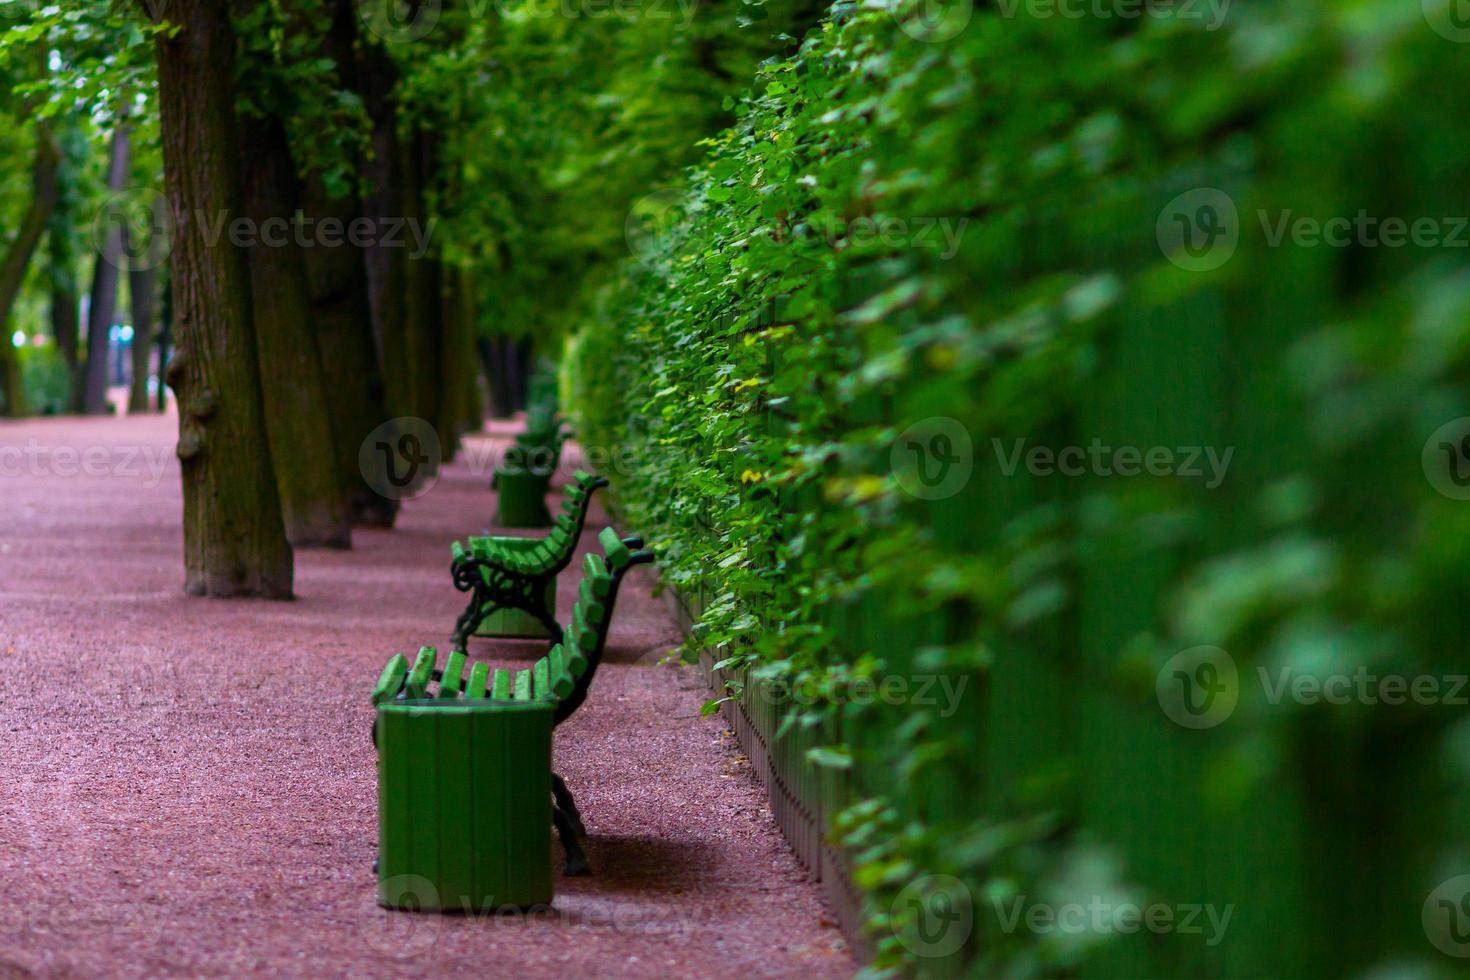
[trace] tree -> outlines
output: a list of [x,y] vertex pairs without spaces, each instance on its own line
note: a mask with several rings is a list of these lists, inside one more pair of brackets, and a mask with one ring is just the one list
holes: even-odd
[[29,263],[39,244],[58,196],[58,171],[60,156],[48,126],[39,122],[36,127],[36,147],[34,154],[31,202],[23,218],[17,235],[9,244],[0,263],[0,393],[4,398],[5,414],[14,417],[26,414],[27,406],[18,357],[10,341],[9,319]]
[[[128,409],[129,414],[149,412],[150,406],[148,385],[156,326],[155,318],[157,279],[156,271],[150,262],[140,261],[129,265],[129,292],[133,322],[132,363],[132,381]],[[126,225],[124,229],[126,251],[130,256],[137,255]]]
[[180,403],[179,455],[183,469],[185,590],[195,595],[291,597],[293,564],[275,481],[265,423],[247,256],[233,247],[210,247],[202,219],[218,210],[241,214],[238,147],[235,134],[234,39],[226,0],[171,0],[166,10],[175,32],[155,35],[166,182],[175,223],[171,273],[176,350],[167,375]]
[[290,230],[296,209],[296,182],[285,128],[277,117],[240,116],[238,129],[244,211],[257,235],[249,250],[254,328],[263,383],[264,407],[272,458],[288,536],[293,546],[351,547],[350,508],[325,395],[322,365],[313,330],[311,299],[303,250]]
[[[383,375],[373,331],[365,251],[350,235],[341,247],[307,249],[306,257],[316,341],[320,352],[327,401],[343,483],[348,489],[353,521],[363,526],[392,527],[398,504],[374,491],[359,467],[358,448],[373,429],[389,419]],[[361,200],[350,182],[317,166],[308,173],[301,186],[303,216],[317,228],[327,221],[347,229],[363,217]],[[360,85],[354,53],[358,13],[352,0],[332,0],[327,30],[314,32],[323,39],[321,53],[332,60],[340,93],[360,99]],[[355,153],[348,162],[354,175],[361,164]]]
[[[95,261],[88,313],[87,348],[82,384],[77,396],[78,408],[85,414],[103,414],[109,410],[107,400],[110,333],[115,318],[118,287],[123,260],[123,222],[115,211],[109,211],[103,218]],[[116,114],[109,155],[107,188],[113,203],[125,192],[130,165],[131,143],[127,101],[122,99]]]

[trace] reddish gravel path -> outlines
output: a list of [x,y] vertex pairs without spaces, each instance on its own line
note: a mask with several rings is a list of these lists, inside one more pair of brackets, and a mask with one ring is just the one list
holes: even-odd
[[[782,842],[748,767],[717,720],[697,717],[704,695],[674,668],[652,665],[676,640],[676,630],[641,569],[622,595],[604,667],[584,708],[557,733],[556,757],[586,816],[594,877],[558,880],[557,918],[503,920],[388,913],[374,904],[375,780],[366,693],[388,653],[444,640],[461,605],[447,574],[448,543],[489,521],[488,474],[459,461],[429,494],[407,505],[395,532],[360,532],[354,552],[298,554],[296,602],[198,600],[181,595],[179,492],[171,418],[0,423],[0,916],[0,976],[287,974],[603,976],[847,976],[855,968],[819,897]],[[473,653],[495,662],[530,661],[534,647],[478,641]],[[483,460],[491,442],[477,437],[470,446]]]

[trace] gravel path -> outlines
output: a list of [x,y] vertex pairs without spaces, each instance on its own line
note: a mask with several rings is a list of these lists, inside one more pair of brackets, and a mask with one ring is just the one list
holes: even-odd
[[[405,506],[396,532],[359,531],[355,551],[298,553],[295,602],[200,600],[181,594],[180,500],[172,418],[42,419],[0,425],[0,910],[0,976],[221,975],[848,976],[856,969],[827,910],[781,838],[749,767],[719,720],[698,718],[705,693],[682,670],[655,663],[678,640],[674,623],[640,568],[620,596],[607,656],[587,703],[558,733],[555,754],[587,820],[593,877],[558,880],[554,915],[519,919],[386,912],[375,905],[375,775],[366,692],[389,653],[444,642],[461,605],[447,572],[449,541],[485,528],[492,512],[485,467],[493,439],[477,436],[431,492]],[[530,663],[540,646],[478,640],[471,654],[498,663]],[[563,583],[561,615],[566,616],[574,591]]]

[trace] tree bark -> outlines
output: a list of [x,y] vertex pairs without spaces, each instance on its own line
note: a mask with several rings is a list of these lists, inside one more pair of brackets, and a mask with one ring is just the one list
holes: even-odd
[[244,252],[223,242],[212,248],[200,219],[221,210],[238,216],[240,187],[235,129],[234,44],[227,0],[172,0],[165,10],[177,33],[156,36],[163,151],[168,190],[175,221],[171,279],[178,348],[167,373],[180,405],[179,455],[183,470],[185,590],[194,595],[291,597],[293,571],[292,550],[286,538],[267,439],[253,321],[248,263]]
[[358,66],[365,108],[373,124],[371,157],[362,163],[362,172],[368,186],[362,200],[363,216],[373,223],[376,233],[373,244],[364,250],[371,319],[378,348],[388,411],[393,416],[411,414],[415,408],[406,320],[407,255],[404,249],[387,247],[380,241],[390,219],[403,219],[401,162],[404,156],[399,144],[396,105],[389,96],[398,75],[387,52],[379,44],[362,44]]
[[464,433],[478,430],[482,424],[476,380],[478,371],[475,331],[475,300],[473,283],[468,272],[461,267],[446,267],[443,312],[445,333],[440,374],[443,395],[440,408],[440,430],[451,434],[456,445]]
[[252,301],[268,436],[288,539],[294,547],[351,547],[350,510],[330,421],[320,355],[315,341],[305,255],[292,230],[296,209],[296,181],[287,135],[279,118],[243,117],[238,120],[244,214],[251,219],[257,239],[249,250]]
[[[142,263],[137,267],[129,267],[129,291],[134,332],[132,344],[132,377],[128,413],[148,413],[150,406],[148,385],[156,326],[155,317],[156,273],[148,263]],[[126,252],[134,254],[130,242]]]
[[168,385],[164,383],[170,362],[170,355],[172,344],[172,295],[170,267],[165,265],[159,278],[162,286],[161,291],[160,314],[156,345],[157,349],[158,371],[159,383],[157,387],[157,397],[156,410],[161,413],[167,412],[168,403]]
[[[338,452],[338,467],[349,493],[353,522],[364,526],[392,527],[397,513],[397,502],[380,495],[370,487],[359,465],[359,448],[371,431],[390,418],[374,334],[364,250],[349,237],[340,248],[308,249],[306,262],[317,341],[326,388],[327,404]],[[357,10],[352,0],[335,0],[332,24],[326,36],[323,52],[337,63],[340,83],[349,91],[361,91],[354,58]],[[361,201],[354,193],[333,199],[319,173],[308,176],[302,186],[303,213],[319,227],[324,220],[335,220],[348,229],[363,216]]]
[[[80,410],[85,414],[105,414],[108,410],[108,379],[110,330],[115,319],[118,284],[123,258],[123,221],[120,216],[103,215],[107,223],[95,262],[88,317],[86,364],[80,394]],[[130,126],[126,120],[126,108],[119,108],[111,143],[107,182],[109,194],[117,194],[125,190],[130,158]]]
[[[431,252],[416,257],[409,255],[405,264],[405,337],[408,350],[409,391],[413,414],[437,425],[443,417],[444,378],[441,372],[445,355],[445,323],[443,301],[443,269],[436,255]],[[423,130],[415,130],[412,137],[399,143],[403,159],[400,169],[402,214],[409,227],[417,227],[427,234],[429,216],[425,191],[435,172],[437,161],[432,139]],[[450,454],[455,442],[456,433],[439,428],[441,444]]]
[[18,233],[0,261],[0,394],[4,399],[4,413],[10,417],[26,415],[27,407],[19,359],[11,340],[10,317],[28,266],[39,244],[58,196],[59,153],[48,127],[38,124],[36,131],[37,146],[34,160],[31,203],[23,219]]

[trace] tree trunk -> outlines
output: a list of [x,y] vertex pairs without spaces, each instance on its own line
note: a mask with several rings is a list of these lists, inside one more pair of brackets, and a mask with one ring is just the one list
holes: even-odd
[[[407,361],[410,376],[408,388],[414,415],[437,424],[442,418],[443,392],[444,332],[442,266],[432,252],[417,257],[409,256],[405,264],[405,337],[408,350]],[[432,140],[421,130],[415,130],[412,137],[399,143],[402,160],[399,175],[404,218],[410,228],[417,227],[427,234],[428,211],[425,191],[435,170],[436,163]],[[456,434],[440,428],[439,433],[442,445],[449,451],[454,444]]]
[[464,395],[461,403],[463,432],[476,433],[482,431],[485,420],[485,409],[480,382],[480,366],[477,346],[479,325],[477,284],[469,271],[461,271],[461,308],[460,369],[463,377]]
[[[129,270],[129,290],[134,333],[132,344],[132,377],[128,413],[148,413],[150,405],[148,383],[151,372],[151,358],[156,327],[155,318],[156,273],[147,262]],[[133,254],[132,243],[128,243],[127,252]]]
[[479,338],[477,345],[490,397],[490,411],[493,418],[502,419],[509,418],[515,411],[513,392],[509,379],[511,374],[510,339],[503,336]]
[[401,161],[403,156],[398,143],[396,106],[389,96],[398,76],[387,52],[378,44],[362,44],[358,64],[365,107],[373,125],[372,156],[361,165],[368,188],[362,199],[363,215],[374,224],[375,242],[364,250],[372,324],[378,348],[388,410],[394,417],[415,411],[411,381],[413,374],[406,332],[406,250],[384,246],[381,241],[390,219],[403,220],[404,210],[401,194]]
[[[80,410],[86,414],[105,414],[108,410],[109,334],[115,318],[118,283],[123,259],[123,228],[126,222],[121,214],[105,214],[100,217],[105,222],[104,237],[96,256],[88,316],[86,364],[80,394]],[[130,127],[126,120],[126,108],[119,108],[111,143],[107,182],[110,194],[117,195],[125,189],[129,168],[130,146]]]
[[[338,452],[338,465],[351,502],[353,522],[365,526],[392,527],[399,504],[373,491],[359,465],[359,448],[372,430],[390,418],[374,334],[364,250],[349,237],[340,248],[307,249],[306,260],[316,332],[326,390],[327,403]],[[324,54],[337,62],[340,82],[347,91],[360,91],[354,58],[357,10],[352,0],[335,0],[333,22],[325,40]],[[362,203],[354,193],[333,199],[319,173],[307,176],[302,188],[304,214],[319,227],[324,220],[338,221],[347,228],[362,217]]]
[[165,265],[160,277],[161,287],[160,320],[158,328],[156,345],[157,349],[158,377],[156,410],[161,413],[167,412],[168,403],[168,385],[164,383],[170,361],[170,352],[172,344],[172,293],[169,266]]
[[27,406],[18,355],[11,341],[10,317],[29,263],[37,248],[57,199],[58,185],[59,152],[47,127],[39,124],[36,131],[37,146],[33,170],[32,198],[17,235],[0,261],[0,394],[4,400],[4,413],[12,418],[26,414]]
[[267,428],[288,540],[295,547],[351,547],[350,511],[327,406],[321,361],[313,333],[311,302],[303,250],[292,231],[297,196],[295,174],[285,128],[278,118],[239,117],[238,122],[244,214],[251,220],[257,239],[249,250],[252,301]]
[[172,0],[165,10],[177,33],[156,36],[162,141],[168,190],[175,221],[171,279],[178,348],[167,374],[179,400],[184,517],[185,591],[194,595],[291,597],[293,570],[292,550],[286,539],[266,431],[246,253],[223,242],[212,248],[201,220],[219,211],[239,215],[239,165],[235,131],[234,42],[226,0]]
[[478,430],[482,424],[476,382],[478,367],[475,339],[474,293],[471,277],[462,267],[446,267],[443,311],[445,333],[440,373],[443,395],[441,402],[439,427],[443,432],[451,434],[456,445],[461,434]]
[[79,357],[78,342],[79,320],[78,299],[75,290],[59,285],[52,289],[49,312],[52,334],[57,344],[74,385],[75,383]]

